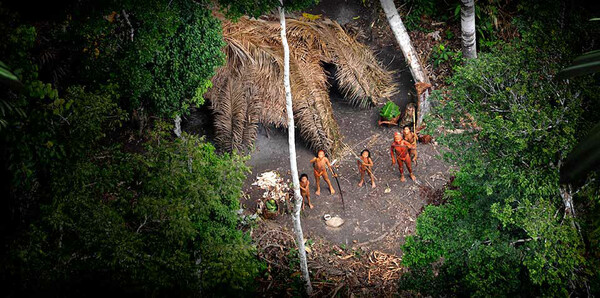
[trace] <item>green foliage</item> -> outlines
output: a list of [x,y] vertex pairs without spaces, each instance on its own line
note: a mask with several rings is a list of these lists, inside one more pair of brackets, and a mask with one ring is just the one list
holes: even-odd
[[[3,95],[0,99],[0,131],[8,125],[6,118],[12,114],[16,114],[21,117],[24,117],[25,115],[22,109],[16,106],[14,102],[9,99],[5,99]],[[3,85],[12,89],[18,90],[22,86],[18,79],[11,71],[6,64],[0,61],[0,82]]]
[[453,184],[458,189],[446,192],[450,203],[439,207],[429,206],[418,219],[416,235],[406,240],[404,262],[411,267],[411,274],[405,276],[401,282],[402,287],[417,290],[424,294],[438,295],[450,292],[455,294],[484,296],[488,295],[526,293],[530,295],[563,295],[582,287],[587,277],[581,271],[588,266],[585,259],[585,246],[571,218],[565,217],[560,193],[558,161],[564,159],[575,143],[578,125],[583,121],[582,99],[575,90],[592,87],[585,82],[574,85],[564,85],[551,80],[557,64],[535,59],[539,53],[528,49],[526,45],[504,45],[503,49],[479,57],[458,68],[449,82],[448,99],[436,91],[432,97],[438,101],[433,113],[440,117],[427,120],[429,128],[462,129],[464,133],[440,135],[437,140],[448,149],[444,154],[445,158],[460,166]]
[[402,20],[408,30],[411,31],[415,30],[426,31],[421,25],[422,17],[430,17],[437,16],[438,10],[437,8],[441,1],[433,0],[407,0],[405,2],[409,10],[407,14],[403,16]]
[[248,235],[237,229],[240,191],[247,169],[242,158],[236,155],[217,155],[213,146],[194,136],[186,135],[181,139],[173,139],[169,132],[172,128],[158,122],[152,132],[132,143],[128,129],[121,126],[128,117],[124,109],[134,109],[136,97],[153,111],[162,115],[183,111],[193,102],[199,105],[215,66],[222,61],[220,27],[207,8],[190,1],[143,2],[130,1],[117,8],[127,12],[134,29],[134,42],[128,41],[130,30],[124,19],[105,11],[117,2],[91,5],[84,15],[76,15],[63,28],[86,40],[86,46],[76,51],[87,56],[81,75],[80,84],[60,89],[39,79],[40,68],[34,55],[39,41],[35,27],[18,24],[13,17],[0,21],[0,33],[5,42],[0,44],[0,58],[22,83],[20,93],[2,89],[0,94],[24,113],[6,113],[7,129],[0,131],[1,158],[10,179],[5,179],[1,188],[7,210],[2,213],[2,229],[8,243],[2,255],[0,279],[12,283],[7,289],[9,296],[72,295],[84,296],[90,293],[129,293],[135,295],[177,294],[184,295],[234,295],[250,290],[260,266]]
[[1,61],[0,62],[0,80],[2,83],[9,82],[16,82],[19,80],[18,79],[10,70],[6,64]]
[[475,6],[476,25],[478,48],[481,51],[485,51],[490,50],[498,44],[501,40],[498,36],[500,29],[498,25],[499,12],[498,5],[495,1],[491,0],[487,2],[478,2]]
[[[498,44],[502,40],[499,33],[504,29],[503,26],[509,26],[500,22],[506,17],[510,4],[495,0],[485,0],[475,2],[476,31],[478,47],[478,51],[486,51],[490,50]],[[404,1],[409,9],[407,15],[403,17],[403,21],[409,31],[416,30],[427,31],[422,25],[428,18],[444,22],[458,22],[460,27],[461,7],[460,1],[456,1],[452,2],[436,0],[408,0]],[[446,38],[450,40],[461,36],[455,37],[452,32],[446,31]]]
[[392,101],[388,101],[381,109],[380,114],[380,116],[388,120],[392,120],[394,118],[398,117],[401,113],[399,107],[399,106]]
[[48,85],[38,85],[36,81],[25,88],[30,88],[26,119],[21,118],[13,120],[17,128],[5,134],[4,142],[12,145],[8,148],[9,154],[9,169],[13,175],[13,183],[27,191],[54,170],[62,170],[67,164],[68,160],[86,155],[90,149],[109,132],[120,126],[120,122],[126,118],[127,114],[120,110],[109,95],[89,93],[84,91],[83,87],[72,87],[67,90],[65,98],[59,98],[56,91]]
[[[280,0],[217,0],[221,10],[225,12],[225,14],[228,18],[237,19],[243,15],[247,15],[253,17],[259,17],[264,14],[266,14],[280,7]],[[283,6],[286,11],[294,11],[304,9],[313,5],[318,4],[319,0],[283,0]]]
[[80,53],[85,54],[86,70],[81,76],[87,78],[86,83],[103,82],[115,82],[120,88],[120,93],[129,95],[123,97],[123,105],[130,110],[144,108],[157,115],[171,117],[175,115],[187,113],[190,105],[200,105],[204,103],[203,95],[211,85],[210,79],[214,74],[216,68],[224,63],[224,55],[220,49],[223,45],[219,21],[211,15],[211,11],[203,4],[192,1],[179,0],[171,1],[162,0],[142,1],[130,0],[125,2],[113,1],[74,19],[71,26],[76,35],[73,39],[81,41]]
[[122,153],[115,149],[99,152],[74,163],[70,172],[54,173],[52,181],[52,202],[42,208],[42,220],[31,228],[28,239],[17,256],[21,273],[25,277],[26,287],[59,290],[67,290],[74,285],[94,287],[99,290],[129,288],[147,292],[177,289],[183,293],[234,293],[248,288],[258,272],[258,264],[248,236],[237,229],[238,219],[235,210],[239,209],[239,196],[247,169],[237,155],[217,156],[213,146],[194,136],[186,135],[181,139],[171,140],[168,125],[158,123],[156,130],[152,132],[143,154]]
[[[94,9],[84,8],[90,12],[75,17],[70,24],[70,29],[76,33],[70,38],[83,44],[78,52],[85,56],[85,71],[81,75],[85,80],[85,84],[96,85],[98,81],[116,83],[120,88],[120,93],[128,95],[122,97],[122,105],[128,110],[148,111],[162,117],[171,117],[188,113],[189,107],[193,105],[198,106],[204,104],[203,95],[212,85],[210,80],[218,67],[224,63],[224,54],[221,50],[224,44],[219,20],[212,16],[209,1],[165,0],[154,0],[149,1],[129,0],[104,2],[91,5]],[[222,0],[218,2],[227,16],[235,19],[245,14],[257,17],[279,6],[279,0],[241,1]],[[292,10],[303,8],[314,3],[314,0],[285,1],[285,7]]]
[[431,55],[431,59],[433,62],[433,67],[437,67],[441,64],[445,63],[449,61],[460,61],[462,57],[462,53],[460,52],[454,52],[449,49],[446,45],[442,44],[437,45],[439,46],[434,47],[434,48]]

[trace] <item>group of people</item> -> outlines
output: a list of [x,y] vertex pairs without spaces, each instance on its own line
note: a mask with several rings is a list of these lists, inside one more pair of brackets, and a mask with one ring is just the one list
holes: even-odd
[[[397,163],[401,176],[400,181],[405,182],[404,171],[404,165],[408,170],[410,177],[413,181],[416,179],[412,169],[412,164],[417,164],[417,151],[416,147],[417,141],[417,135],[411,131],[409,126],[404,126],[402,133],[398,131],[394,133],[394,140],[390,147],[390,153],[392,161],[392,166]],[[313,166],[313,173],[315,178],[316,186],[315,194],[320,196],[320,179],[322,176],[329,188],[331,194],[336,194],[332,185],[327,172],[328,167],[334,178],[338,175],[333,171],[332,166],[324,151],[319,149],[317,156],[309,161]],[[375,177],[373,174],[373,163],[369,149],[364,149],[357,160],[358,170],[360,174],[360,181],[357,185],[361,188],[364,183],[365,174],[368,174],[371,181],[371,187],[376,188]],[[312,210],[313,206],[310,201],[309,181],[307,173],[300,176],[300,189],[303,200],[302,208],[304,209],[304,199]]]

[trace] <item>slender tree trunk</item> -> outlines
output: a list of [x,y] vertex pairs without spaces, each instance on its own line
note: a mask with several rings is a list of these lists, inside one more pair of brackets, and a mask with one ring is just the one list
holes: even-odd
[[[402,51],[411,73],[416,83],[421,83],[430,84],[430,81],[422,66],[415,50],[411,43],[410,38],[393,2],[393,0],[380,0],[381,5],[386,15],[387,19],[399,45]],[[423,118],[429,111],[428,91],[424,91],[427,92],[424,96],[419,96],[418,111],[418,121],[417,125],[420,126]]]
[[278,8],[280,17],[281,29],[281,38],[284,50],[284,82],[286,102],[286,107],[288,122],[288,139],[290,159],[290,166],[291,170],[294,194],[294,202],[295,208],[292,216],[299,256],[302,275],[305,282],[305,288],[308,295],[312,295],[312,287],[308,270],[304,240],[300,217],[300,212],[303,200],[300,193],[299,184],[299,179],[297,167],[295,144],[295,136],[294,121],[292,105],[292,98],[290,82],[290,74],[289,57],[290,53],[286,35],[286,27],[285,18],[282,0],[280,0],[281,6]]
[[476,43],[475,18],[475,5],[474,0],[461,0],[461,20],[462,42],[462,52],[464,58],[469,59],[477,58]]
[[575,217],[575,213],[573,199],[572,194],[570,190],[570,187],[566,185],[561,185],[560,189],[560,193],[565,209],[565,217]]

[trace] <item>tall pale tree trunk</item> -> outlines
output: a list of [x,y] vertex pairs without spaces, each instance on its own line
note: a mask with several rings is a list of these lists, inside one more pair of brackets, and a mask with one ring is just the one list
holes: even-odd
[[475,18],[475,7],[474,0],[461,0],[461,21],[462,43],[462,52],[464,58],[469,59],[477,58],[476,43]]
[[303,200],[300,193],[299,184],[299,179],[297,167],[295,144],[295,136],[294,121],[292,105],[292,98],[290,82],[290,74],[289,57],[290,53],[286,35],[286,27],[285,18],[282,0],[280,0],[281,6],[278,8],[280,17],[281,29],[281,38],[284,50],[284,82],[286,102],[286,107],[288,122],[288,138],[290,161],[290,166],[291,170],[294,194],[294,211],[292,216],[299,256],[302,276],[305,282],[305,288],[308,295],[312,295],[312,287],[308,270],[304,240],[300,217],[300,212]]
[[[404,25],[392,0],[380,0],[381,5],[386,15],[387,19],[399,45],[402,51],[411,73],[416,83],[421,83],[430,84],[430,81],[422,66],[415,50],[411,43],[410,38]],[[427,98],[428,94],[424,96],[419,96],[418,111],[418,118],[417,125],[421,125],[423,117],[429,112],[430,106]]]

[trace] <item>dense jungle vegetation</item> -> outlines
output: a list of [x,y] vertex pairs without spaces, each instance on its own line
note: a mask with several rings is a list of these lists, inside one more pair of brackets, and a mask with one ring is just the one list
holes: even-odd
[[[0,250],[0,275],[4,296],[95,296],[118,293],[139,296],[228,296],[251,295],[257,286],[255,279],[267,266],[257,258],[250,236],[239,229],[239,200],[248,169],[244,163],[247,158],[236,153],[222,153],[202,137],[185,133],[180,138],[173,135],[173,118],[188,114],[191,106],[201,106],[216,69],[225,62],[221,25],[212,13],[217,10],[234,20],[242,15],[258,16],[272,12],[280,1],[189,0],[99,1],[80,0],[34,5],[30,2],[0,3],[0,56],[2,76],[0,94],[0,157],[2,164],[0,231],[4,240]],[[555,76],[578,56],[599,47],[600,22],[588,20],[600,16],[599,7],[580,1],[519,1],[485,0],[476,2],[479,57],[465,62],[458,51],[432,57],[453,65],[446,87],[433,93],[433,112],[426,118],[427,130],[446,150],[443,159],[459,166],[440,206],[428,205],[417,221],[417,232],[405,241],[403,263],[410,269],[398,282],[403,293],[458,296],[522,295],[527,296],[587,296],[600,294],[600,182],[596,168],[568,181],[561,180],[561,167],[579,143],[594,135],[594,126],[600,122],[600,87],[598,73],[561,80]],[[457,3],[438,0],[396,1],[412,10],[404,19],[408,30],[426,30],[420,26],[424,19],[457,22]],[[315,1],[283,1],[289,10],[305,9]],[[564,190],[573,195],[574,210],[564,208]]]

